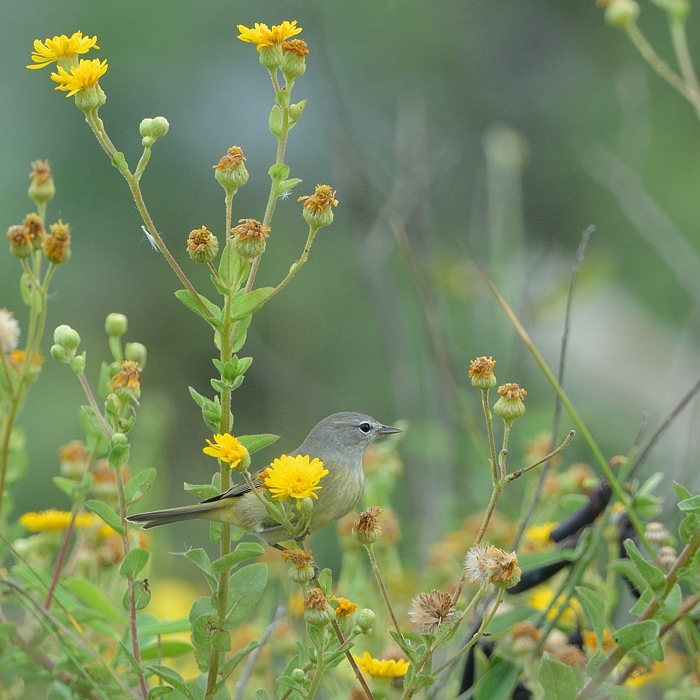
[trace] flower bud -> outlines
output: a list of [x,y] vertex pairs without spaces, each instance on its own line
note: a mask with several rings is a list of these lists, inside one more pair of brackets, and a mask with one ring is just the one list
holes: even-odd
[[243,260],[251,260],[259,256],[265,251],[266,245],[265,239],[269,236],[270,227],[264,227],[259,221],[252,219],[240,219],[237,226],[231,230],[232,238],[232,247],[240,256]]
[[496,385],[497,381],[495,376],[492,370],[496,363],[492,357],[481,356],[471,361],[469,369],[469,375],[473,386],[484,391],[491,389]]
[[188,254],[192,260],[198,263],[210,263],[217,255],[219,248],[218,238],[204,226],[202,228],[191,231],[188,237],[186,247]]
[[316,229],[327,226],[333,222],[333,215],[332,206],[337,206],[338,202],[335,198],[336,191],[332,190],[330,186],[318,184],[313,195],[298,197],[298,201],[304,201],[303,208],[303,216],[311,228]]
[[284,550],[281,555],[284,560],[290,562],[288,573],[291,580],[297,583],[305,583],[312,580],[317,573],[313,565],[311,552],[299,549]]
[[298,508],[301,513],[305,516],[310,516],[312,512],[313,508],[313,498],[307,497],[300,500],[298,504]]
[[142,120],[139,128],[142,139],[142,145],[146,148],[150,148],[157,138],[163,137],[168,133],[169,127],[168,121],[163,117],[157,117],[152,119],[148,118]]
[[305,682],[309,680],[306,674],[303,669],[299,668],[295,668],[290,674],[292,679],[297,683],[303,684]]
[[309,51],[306,42],[300,39],[291,39],[293,40],[283,42],[282,47],[284,53],[282,62],[280,68],[287,82],[290,82],[304,74],[306,70],[305,56],[309,55]]
[[607,24],[613,27],[623,29],[634,23],[639,15],[640,9],[638,3],[634,0],[613,0],[606,5],[604,18]]
[[50,233],[43,242],[44,254],[49,261],[55,264],[59,264],[68,260],[71,255],[70,245],[71,241],[70,230],[70,226],[59,220],[57,223],[50,226]]
[[51,169],[48,161],[37,160],[32,163],[32,170],[29,175],[32,181],[28,190],[28,196],[34,201],[39,204],[44,203],[54,197],[56,191]]
[[147,352],[146,347],[140,343],[134,342],[132,343],[127,343],[125,347],[125,359],[130,360],[137,363],[142,371],[145,367]]
[[663,545],[669,538],[669,534],[663,523],[657,522],[650,522],[646,524],[645,535],[649,542],[654,545],[657,546]]
[[57,344],[53,344],[50,350],[50,354],[57,360],[63,362],[67,361],[67,356],[64,347]]
[[54,342],[68,351],[73,351],[77,349],[80,343],[80,337],[77,331],[76,331],[67,325],[59,325],[54,332]]
[[657,557],[659,563],[665,570],[669,571],[675,563],[677,558],[677,554],[675,549],[670,546],[664,546],[659,549]]
[[523,400],[527,394],[526,390],[520,388],[518,384],[512,383],[508,383],[499,387],[498,391],[501,396],[494,405],[493,411],[507,423],[509,424],[524,414],[526,409]]
[[35,249],[31,239],[29,230],[24,224],[10,226],[7,232],[7,238],[10,243],[10,252],[15,256],[21,259],[25,258],[31,255]]
[[245,158],[241,148],[235,145],[228,149],[227,154],[221,158],[218,164],[213,166],[216,180],[220,183],[227,193],[232,193],[245,184],[249,180],[249,175],[245,165]]
[[125,315],[118,313],[110,313],[107,317],[105,323],[105,330],[108,336],[117,338],[123,336],[127,331],[128,325],[128,321]]
[[301,102],[290,105],[288,111],[291,123],[293,124],[297,122],[301,116],[307,104],[307,100],[302,100]]
[[355,621],[355,625],[361,634],[370,634],[372,631],[376,617],[375,613],[370,609],[362,609],[356,614]]

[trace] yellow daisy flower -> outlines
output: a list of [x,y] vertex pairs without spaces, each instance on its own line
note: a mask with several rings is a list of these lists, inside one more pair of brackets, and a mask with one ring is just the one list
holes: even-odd
[[106,60],[101,61],[98,59],[89,60],[81,59],[78,66],[71,66],[71,71],[69,74],[62,66],[57,66],[58,73],[52,73],[50,78],[60,84],[54,89],[68,92],[67,97],[70,97],[96,85],[100,77],[106,73],[108,66]]
[[208,446],[203,448],[203,452],[208,455],[219,459],[223,462],[229,463],[232,469],[236,467],[247,455],[247,451],[237,438],[227,433],[225,434],[214,434],[214,443],[207,439]]
[[44,43],[38,39],[34,41],[34,50],[30,58],[35,63],[25,66],[29,69],[39,69],[47,66],[56,61],[62,61],[74,59],[80,54],[84,54],[93,48],[98,49],[97,43],[97,37],[83,37],[82,32],[77,31],[70,38],[65,35],[55,36],[51,39],[47,38]]
[[273,25],[271,29],[265,23],[255,23],[254,28],[248,28],[243,25],[237,25],[240,33],[238,37],[241,41],[256,44],[258,52],[264,47],[270,47],[276,44],[280,44],[287,39],[301,32],[302,28],[296,27],[297,20],[291,22],[285,21],[280,25]]
[[[538,611],[548,609],[554,597],[554,590],[547,586],[543,586],[536,589],[530,596],[528,606]],[[582,614],[582,608],[579,602],[575,598],[571,598],[559,619],[559,623],[567,627],[572,627],[576,625],[579,618]],[[557,615],[564,599],[560,597],[547,613],[547,618],[552,619]]]
[[[56,509],[50,509],[39,512],[28,512],[19,517],[19,523],[31,532],[57,532],[67,528],[71,517],[71,513],[67,511],[60,511]],[[81,516],[76,519],[76,525],[78,525],[78,520]]]
[[329,473],[318,458],[311,459],[308,455],[298,455],[294,457],[283,455],[273,461],[266,471],[266,477],[264,482],[273,497],[281,501],[291,497],[297,499],[297,506],[300,500],[308,497],[319,498],[314,492],[322,487],[318,485],[319,481]]
[[547,522],[540,525],[536,525],[526,529],[524,533],[524,548],[530,551],[537,551],[542,550],[553,544],[550,539],[550,535],[556,524],[552,522]]
[[330,600],[338,603],[335,609],[335,613],[336,617],[340,617],[349,618],[352,613],[356,611],[357,605],[345,598],[341,597],[332,596]]
[[382,678],[389,678],[400,677],[405,675],[410,665],[408,661],[403,659],[396,660],[392,659],[384,660],[375,659],[366,651],[362,657],[353,655],[355,660],[362,671],[373,677]]

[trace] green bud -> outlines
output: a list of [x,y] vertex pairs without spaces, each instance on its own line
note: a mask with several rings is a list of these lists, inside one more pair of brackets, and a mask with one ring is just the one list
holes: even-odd
[[494,405],[493,409],[494,413],[500,417],[507,423],[511,423],[525,413],[526,409],[523,400],[528,391],[520,388],[518,384],[509,383],[504,385],[500,386],[498,390],[501,396]]
[[309,680],[305,672],[300,668],[295,668],[290,674],[292,679],[296,682],[301,684]]
[[69,359],[69,364],[72,370],[77,374],[82,374],[84,371],[86,363],[86,357],[85,353],[80,354]]
[[55,195],[56,190],[50,166],[48,161],[37,160],[32,163],[32,172],[30,173],[31,183],[28,190],[28,197],[39,204],[45,203]]
[[293,564],[291,564],[288,570],[288,575],[290,579],[296,583],[306,583],[312,580],[316,574],[313,566],[309,564],[300,568]]
[[110,443],[112,449],[117,446],[123,446],[128,445],[128,438],[124,433],[120,432],[115,432],[112,436]]
[[64,348],[62,345],[54,344],[50,350],[50,354],[57,360],[63,362],[67,361],[67,356]]
[[302,514],[307,517],[311,515],[313,509],[314,503],[312,497],[307,497],[300,500],[299,505],[299,509]]
[[69,351],[77,349],[80,343],[80,337],[78,333],[68,325],[59,325],[54,332],[54,343],[63,347],[64,349]]
[[213,261],[218,253],[219,245],[217,237],[204,226],[199,229],[192,230],[188,236],[186,249],[190,258],[197,263],[209,263]]
[[309,52],[306,43],[302,40],[298,39],[294,39],[283,43],[284,55],[280,68],[287,81],[291,82],[296,78],[304,74],[306,70],[305,57]]
[[641,9],[635,0],[613,0],[605,7],[605,20],[607,24],[613,27],[623,29],[635,22]]
[[316,627],[323,627],[329,623],[335,617],[335,613],[326,596],[320,588],[310,588],[304,601],[304,618],[307,624]]
[[164,137],[168,133],[169,127],[168,121],[163,117],[157,117],[151,119],[147,118],[142,120],[139,128],[142,139],[142,145],[149,148],[152,146],[154,141],[158,138]]
[[147,353],[146,347],[140,343],[135,342],[131,343],[127,343],[125,347],[125,359],[136,362],[142,370],[145,368]]
[[300,197],[298,201],[304,201],[303,208],[303,216],[311,228],[316,229],[330,225],[333,220],[333,214],[332,207],[337,205],[337,201],[335,198],[335,192],[329,185],[317,185],[315,191],[314,195]]
[[245,158],[241,148],[235,145],[228,149],[227,154],[221,158],[218,164],[214,166],[216,180],[220,183],[227,193],[232,193],[245,184],[246,184],[249,178],[249,174],[245,166]]
[[355,625],[361,634],[370,634],[372,631],[376,617],[375,613],[370,609],[362,609],[356,614],[355,621]]
[[126,333],[128,325],[127,317],[125,315],[118,313],[110,313],[107,317],[105,323],[105,330],[109,337],[120,337]]

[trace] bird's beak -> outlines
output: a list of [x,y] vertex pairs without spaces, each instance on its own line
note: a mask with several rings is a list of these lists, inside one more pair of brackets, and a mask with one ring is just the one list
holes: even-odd
[[404,432],[400,429],[392,426],[382,425],[377,432],[378,435],[387,435]]

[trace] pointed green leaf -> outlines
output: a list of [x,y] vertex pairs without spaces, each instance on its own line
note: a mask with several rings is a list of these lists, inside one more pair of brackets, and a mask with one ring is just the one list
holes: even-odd
[[237,545],[236,549],[221,557],[215,560],[211,564],[211,572],[215,574],[219,574],[250,558],[255,558],[263,555],[265,550],[259,543],[253,542],[245,542]]
[[690,498],[694,495],[678,482],[673,482],[673,487],[677,497],[679,501],[682,501]]
[[266,447],[279,439],[279,435],[269,434],[256,434],[252,435],[247,435],[239,436],[238,438],[242,445],[248,450],[249,454],[252,454]]
[[189,689],[183,677],[178,672],[163,665],[154,665],[145,666],[146,672],[156,675],[174,688],[181,692],[190,700],[195,700]]
[[596,636],[597,649],[601,651],[606,623],[605,613],[606,609],[606,604],[604,598],[590,588],[578,585],[575,589],[578,599],[583,606]]
[[700,495],[698,495],[690,498],[686,498],[678,503],[678,507],[682,512],[692,514],[700,514]]
[[319,584],[326,596],[330,598],[333,594],[332,589],[332,571],[328,568],[324,568],[318,576]]
[[193,650],[193,645],[187,642],[176,640],[161,640],[160,643],[155,643],[141,647],[140,651],[142,661],[152,661],[161,658],[170,658],[189,653]]
[[544,697],[548,700],[575,700],[578,688],[576,678],[573,669],[560,661],[555,657],[546,651],[539,665],[538,676],[538,680],[543,687]]
[[194,548],[186,551],[185,556],[194,566],[204,574],[207,579],[211,590],[214,592],[218,589],[218,582],[216,576],[212,573],[210,560],[206,552],[203,548]]
[[64,580],[65,587],[79,599],[83,603],[90,608],[99,612],[107,619],[112,621],[121,623],[124,619],[123,613],[118,610],[112,603],[95,585],[92,581],[82,577],[76,576]]
[[645,654],[657,660],[663,660],[663,655],[658,637],[659,633],[659,623],[655,620],[646,620],[632,623],[621,628],[614,633],[613,637],[616,643],[625,650],[628,650],[637,648]]
[[261,287],[250,292],[241,294],[240,292],[235,295],[232,300],[231,311],[231,320],[240,320],[249,316],[262,307],[269,296],[274,292],[274,288],[270,287]]
[[228,630],[238,626],[247,620],[253,608],[264,592],[267,581],[268,572],[266,564],[260,563],[253,563],[238,570],[231,576],[229,586],[229,606],[224,624],[224,628]]
[[188,308],[195,313],[206,320],[213,327],[218,330],[221,328],[221,309],[213,303],[201,295],[197,295],[204,305],[209,313],[206,312],[202,306],[195,298],[189,290],[183,289],[175,292],[175,296]]
[[121,577],[126,579],[135,578],[138,574],[148,563],[150,556],[150,552],[140,548],[134,548],[129,551],[122,562],[119,568],[119,573]]
[[118,534],[124,534],[125,531],[120,516],[104,502],[96,499],[90,499],[85,504],[86,508],[98,515],[104,522],[115,530]]
[[184,490],[189,493],[193,493],[203,499],[206,499],[218,495],[219,491],[220,490],[211,484],[190,484],[184,481]]
[[623,542],[626,551],[636,567],[645,580],[653,590],[659,591],[663,589],[666,581],[664,572],[656,566],[645,560],[632,539],[628,539]]
[[139,500],[150,488],[156,475],[156,468],[147,468],[136,474],[124,485],[124,497],[127,504],[134,502],[134,499]]

